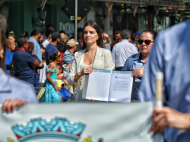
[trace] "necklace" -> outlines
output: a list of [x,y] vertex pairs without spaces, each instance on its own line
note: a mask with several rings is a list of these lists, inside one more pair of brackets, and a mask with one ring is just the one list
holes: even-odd
[[95,55],[91,55],[90,58],[87,52],[86,54],[85,54],[91,65],[94,61],[95,57]]

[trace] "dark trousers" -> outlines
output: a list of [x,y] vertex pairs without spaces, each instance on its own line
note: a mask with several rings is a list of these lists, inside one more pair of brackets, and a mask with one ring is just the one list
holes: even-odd
[[36,93],[37,95],[39,91],[40,91],[41,87],[39,80],[39,75],[36,73],[34,73],[34,85]]

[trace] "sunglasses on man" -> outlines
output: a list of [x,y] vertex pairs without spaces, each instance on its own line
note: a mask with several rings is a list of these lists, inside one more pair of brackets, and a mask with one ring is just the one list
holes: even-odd
[[144,42],[147,46],[148,45],[152,42],[154,42],[150,40],[146,40],[138,39],[138,43],[141,44]]

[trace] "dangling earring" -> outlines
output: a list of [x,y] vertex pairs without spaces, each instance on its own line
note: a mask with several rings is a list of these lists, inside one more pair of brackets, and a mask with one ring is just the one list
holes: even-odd
[[2,60],[4,57],[3,53],[0,57]]

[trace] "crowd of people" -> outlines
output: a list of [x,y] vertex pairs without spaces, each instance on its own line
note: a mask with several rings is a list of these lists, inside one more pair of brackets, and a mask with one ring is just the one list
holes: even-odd
[[[14,109],[15,106],[19,106],[28,103],[36,103],[40,102],[53,103],[59,103],[65,101],[83,102],[95,100],[86,100],[86,93],[84,87],[86,79],[85,74],[93,73],[93,69],[98,69],[124,71],[132,71],[132,75],[135,79],[134,94],[131,100],[142,101],[155,101],[155,76],[156,72],[160,71],[164,73],[164,105],[168,107],[156,108],[153,113],[154,121],[150,130],[155,134],[160,133],[164,131],[164,138],[167,142],[188,141],[190,133],[190,107],[189,90],[190,78],[187,76],[189,56],[189,42],[188,38],[190,33],[188,26],[190,21],[185,22],[159,34],[157,38],[157,33],[153,30],[137,31],[135,38],[135,42],[131,40],[132,36],[131,31],[126,29],[114,32],[114,39],[112,42],[107,33],[102,33],[100,28],[96,22],[88,21],[83,28],[78,28],[78,42],[73,38],[68,39],[65,31],[55,32],[52,25],[47,26],[47,30],[44,35],[37,29],[33,30],[30,37],[26,31],[22,32],[17,42],[15,37],[14,32],[10,32],[7,37],[5,36],[6,28],[6,21],[4,17],[0,15],[1,33],[0,62],[0,76],[1,80],[0,91],[0,102],[3,103],[3,109],[9,112]],[[61,86],[60,84],[58,80],[61,80]]]

